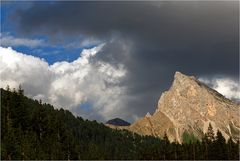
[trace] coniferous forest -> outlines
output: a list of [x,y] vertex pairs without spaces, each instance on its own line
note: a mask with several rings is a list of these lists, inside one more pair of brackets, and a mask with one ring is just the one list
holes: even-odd
[[150,136],[141,136],[125,130],[116,130],[106,127],[104,124],[93,121],[85,120],[80,117],[75,117],[72,113],[67,110],[59,109],[55,109],[52,105],[44,103],[40,101],[27,98],[24,94],[23,89],[14,90],[7,87],[7,90],[1,89],[1,159],[12,160],[16,159],[19,160],[64,160],[68,159],[72,160],[85,159],[139,159],[153,159],[162,160],[179,159],[183,160],[192,159],[206,159],[204,160],[224,159],[239,160],[239,142],[235,143],[230,139],[226,141],[219,131],[215,136],[210,124],[208,131],[200,141],[191,138],[189,134],[184,136],[184,144],[170,143],[166,135],[163,139],[157,138]]

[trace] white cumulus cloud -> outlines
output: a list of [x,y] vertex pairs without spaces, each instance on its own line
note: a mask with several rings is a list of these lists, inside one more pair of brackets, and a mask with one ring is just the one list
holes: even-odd
[[240,86],[238,81],[228,78],[221,77],[219,78],[214,78],[210,79],[206,78],[200,78],[199,80],[203,82],[211,87],[223,95],[227,98],[237,101],[240,101]]
[[[124,105],[125,93],[125,87],[119,85],[126,75],[126,71],[123,65],[113,66],[105,62],[91,59],[101,50],[103,44],[92,48],[83,50],[79,58],[72,62],[63,61],[54,63],[53,65],[49,65],[45,60],[29,55],[18,52],[10,48],[0,47],[0,73],[1,87],[4,88],[8,85],[12,88],[17,88],[20,83],[25,90],[25,94],[36,99],[41,99],[45,102],[51,103],[57,107],[62,107],[70,110],[77,114],[86,118],[98,118],[103,120],[107,120],[115,116],[123,116],[123,110],[126,110]],[[80,106],[87,102],[91,104],[91,108],[84,111]]]
[[40,39],[34,39],[20,38],[14,37],[10,35],[6,34],[8,35],[1,34],[0,39],[1,37],[1,46],[7,47],[12,46],[16,46],[14,47],[21,46],[25,46],[33,48],[36,47],[40,46],[44,46],[44,41]]

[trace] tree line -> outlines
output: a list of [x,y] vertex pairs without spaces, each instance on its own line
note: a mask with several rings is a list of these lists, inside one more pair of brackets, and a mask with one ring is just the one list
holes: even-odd
[[183,160],[202,159],[208,160],[217,159],[222,159],[239,160],[239,142],[233,142],[233,139],[226,140],[219,130],[215,136],[211,125],[209,125],[207,133],[203,136],[202,140],[192,139],[191,135],[185,135],[184,142],[180,144],[176,142],[169,142],[167,135],[162,138],[158,138],[151,136],[143,136],[124,130],[117,130],[106,127],[104,124],[93,121],[85,120],[78,116],[76,118],[69,110],[59,109],[55,109],[52,105],[44,103],[41,101],[30,99],[24,96],[24,91],[21,87],[17,90],[8,88],[5,90],[1,88],[1,159],[8,160],[55,160],[106,159],[121,159],[130,160],[153,159],[162,160],[179,159]]

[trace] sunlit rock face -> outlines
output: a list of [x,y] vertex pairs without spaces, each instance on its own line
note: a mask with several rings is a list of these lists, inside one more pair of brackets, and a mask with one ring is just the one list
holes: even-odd
[[181,143],[184,131],[194,135],[198,138],[201,139],[203,135],[207,130],[210,122],[216,134],[217,130],[219,130],[222,132],[223,136],[227,139],[231,136],[235,141],[239,140],[240,128],[240,105],[233,102],[227,99],[216,91],[208,87],[204,84],[198,81],[195,77],[191,76],[187,76],[177,71],[174,76],[174,80],[172,85],[170,89],[162,94],[159,100],[157,109],[153,115],[148,114],[144,117],[140,119],[127,128],[129,130],[138,133],[142,135],[151,135],[156,136],[163,137],[165,132],[168,136],[170,141],[176,141]]

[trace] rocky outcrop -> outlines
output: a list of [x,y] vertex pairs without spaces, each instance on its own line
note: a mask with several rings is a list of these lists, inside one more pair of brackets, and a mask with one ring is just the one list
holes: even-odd
[[163,137],[165,132],[169,133],[168,134],[168,137],[174,139],[174,129],[173,131],[174,126],[172,121],[163,113],[160,111],[159,111],[152,116],[148,113],[145,117],[140,119],[130,126],[128,129],[129,130],[142,135],[151,135],[161,137]]
[[159,100],[157,109],[153,115],[148,114],[134,123],[130,126],[125,129],[127,129],[142,135],[151,135],[156,136],[163,137],[165,132],[168,136],[170,141],[177,141],[181,143],[183,134],[185,132],[193,134],[197,138],[201,139],[203,135],[207,130],[210,122],[216,134],[217,130],[219,130],[222,132],[223,136],[227,139],[231,136],[235,141],[240,139],[240,122],[239,118],[240,114],[240,105],[235,103],[228,99],[227,99],[216,91],[208,87],[204,84],[198,81],[195,77],[191,76],[187,76],[177,71],[175,74],[173,83],[170,89],[162,94]]

